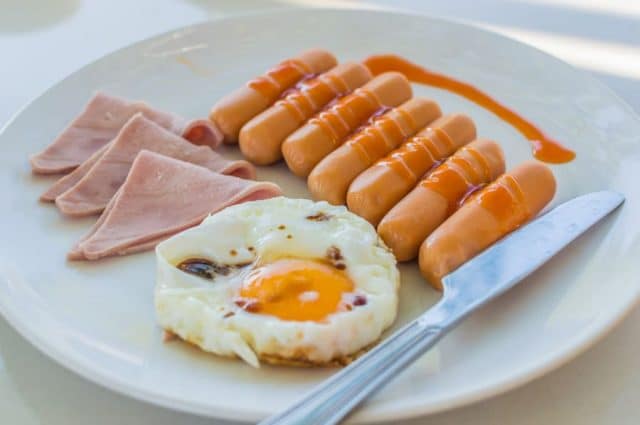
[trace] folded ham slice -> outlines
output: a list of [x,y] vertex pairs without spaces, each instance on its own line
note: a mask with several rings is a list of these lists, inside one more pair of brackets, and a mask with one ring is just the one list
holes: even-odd
[[[124,181],[137,154],[144,149],[199,165],[220,173],[245,178],[255,178],[255,168],[244,160],[227,160],[207,146],[197,146],[161,127],[141,114],[135,114],[124,126],[114,140],[110,142],[99,157],[91,157],[88,161],[93,163],[87,171],[84,164],[57,184],[44,195],[55,198],[56,204],[62,213],[71,216],[84,216],[100,213],[105,207]],[[57,197],[53,196],[69,183],[73,183],[77,179],[75,184]]]
[[196,165],[143,150],[137,156],[127,178],[92,229],[68,254],[70,260],[94,260],[104,257],[127,254],[150,249],[163,240],[183,230],[198,224],[208,215],[231,205],[249,201],[271,198],[283,194],[278,186],[268,182],[258,182],[220,174]]
[[77,184],[91,169],[102,156],[111,143],[108,143],[94,153],[78,167],[68,174],[65,175],[59,179],[52,185],[40,196],[40,200],[46,202],[54,202],[56,198]]
[[195,120],[189,121],[178,116],[154,109],[145,103],[137,101],[130,101],[98,92],[88,103],[85,108],[57,138],[43,151],[30,158],[33,173],[42,174],[53,174],[66,173],[74,169],[116,136],[124,124],[136,113],[142,113],[149,119],[176,134],[181,135],[195,144],[210,146],[214,148],[222,142],[222,133],[214,124],[207,120]]

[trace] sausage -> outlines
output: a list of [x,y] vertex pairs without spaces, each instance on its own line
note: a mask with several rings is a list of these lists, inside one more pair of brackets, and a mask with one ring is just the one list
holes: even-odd
[[440,116],[441,112],[437,104],[433,100],[417,97],[411,99],[381,116],[375,118],[371,124],[352,136],[343,144],[320,161],[309,174],[307,182],[309,190],[315,200],[324,200],[335,205],[345,204],[348,187],[355,178],[372,164],[394,149],[411,136]]
[[283,141],[313,115],[333,100],[349,93],[361,86],[371,79],[371,73],[362,63],[348,62],[339,65],[327,72],[310,81],[299,84],[299,89],[292,92],[283,99],[278,101],[272,106],[256,116],[243,126],[239,135],[239,143],[241,151],[247,159],[256,164],[263,165],[270,164],[282,158],[281,147]]
[[347,193],[347,206],[353,212],[369,221],[376,226],[386,213],[405,196],[426,173],[441,161],[445,159],[452,154],[459,148],[474,139],[476,135],[475,126],[468,116],[461,114],[452,114],[440,118],[434,122],[429,127],[410,139],[400,147],[359,175],[351,184]]
[[392,251],[398,261],[407,261],[416,257],[421,243],[443,222],[461,206],[469,194],[494,180],[505,171],[505,163],[503,151],[497,143],[484,139],[478,139],[463,147],[433,171],[384,216],[377,229],[379,235]]
[[289,169],[295,174],[302,177],[306,177],[317,163],[342,143],[346,137],[371,118],[386,112],[387,108],[398,106],[412,97],[412,90],[409,82],[403,74],[396,72],[387,72],[378,76],[351,94],[344,97],[328,108],[319,113],[287,138],[282,145],[282,152]]
[[469,200],[428,237],[422,244],[419,251],[419,265],[422,275],[437,289],[442,289],[442,278],[536,215],[551,201],[555,194],[556,184],[553,174],[547,166],[534,161],[527,161],[499,178],[479,192]]
[[306,77],[324,72],[334,67],[337,63],[336,58],[328,51],[321,49],[312,49],[303,52],[297,56],[284,61],[261,76],[257,77],[238,89],[219,100],[213,107],[208,118],[219,127],[223,134],[225,143],[236,143],[241,127],[252,118],[266,109],[280,97],[282,93]]

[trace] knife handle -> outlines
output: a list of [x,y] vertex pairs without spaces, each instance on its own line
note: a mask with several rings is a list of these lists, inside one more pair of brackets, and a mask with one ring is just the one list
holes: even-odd
[[438,304],[391,336],[359,359],[342,370],[285,411],[260,422],[260,425],[335,425],[366,398],[398,374],[435,344],[465,313],[455,301],[444,297]]

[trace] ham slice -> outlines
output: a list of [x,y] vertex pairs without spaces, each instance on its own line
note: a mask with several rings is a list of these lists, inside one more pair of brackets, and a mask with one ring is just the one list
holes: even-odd
[[42,174],[52,174],[67,173],[77,167],[116,136],[124,124],[136,113],[142,113],[149,119],[177,135],[181,135],[193,143],[200,145],[206,145],[214,148],[220,144],[223,136],[217,126],[207,120],[197,120],[189,121],[181,117],[154,109],[145,103],[137,101],[130,101],[98,92],[88,103],[85,108],[57,138],[43,151],[30,158],[33,173]]
[[137,156],[127,178],[92,229],[68,254],[69,260],[94,260],[104,257],[128,254],[153,248],[159,242],[183,230],[198,224],[208,215],[221,210],[228,206],[249,201],[271,198],[283,194],[278,186],[269,182],[257,182],[212,172],[203,167],[148,151],[143,150]]
[[[245,178],[255,178],[255,168],[244,160],[233,161],[225,159],[207,146],[196,146],[158,125],[141,114],[136,114],[125,125],[113,141],[109,143],[102,154],[90,158],[88,166],[83,165],[64,178],[43,196],[54,197],[57,205],[61,212],[70,216],[85,216],[100,213],[115,194],[125,179],[137,154],[144,149],[199,165],[219,173]],[[74,185],[56,197],[57,193],[69,184]]]
[[[40,200],[46,202],[54,202],[56,198],[77,184],[89,171],[93,166],[102,156],[112,143],[112,140],[94,153],[77,168],[57,181],[46,191],[40,196]],[[243,162],[236,162],[237,169],[232,172],[239,177],[254,178],[254,173],[253,168],[249,163]],[[167,136],[167,139],[174,141],[177,137],[171,137]],[[75,214],[79,216],[84,214]],[[135,157],[135,153],[131,158]],[[135,117],[141,114],[136,114]]]
[[62,177],[51,186],[40,196],[40,200],[46,202],[54,202],[56,198],[77,184],[89,171],[102,156],[109,146],[110,144],[108,143],[93,154],[78,167],[68,174]]

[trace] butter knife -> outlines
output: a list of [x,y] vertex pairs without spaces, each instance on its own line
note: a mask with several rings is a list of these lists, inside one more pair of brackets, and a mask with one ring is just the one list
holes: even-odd
[[608,190],[584,195],[564,203],[504,238],[447,276],[443,279],[444,295],[437,304],[395,333],[359,359],[321,384],[285,411],[260,422],[261,425],[336,425],[365,399],[385,384],[429,349],[441,338],[474,310],[506,291],[537,269],[581,234],[624,202],[623,195]]

